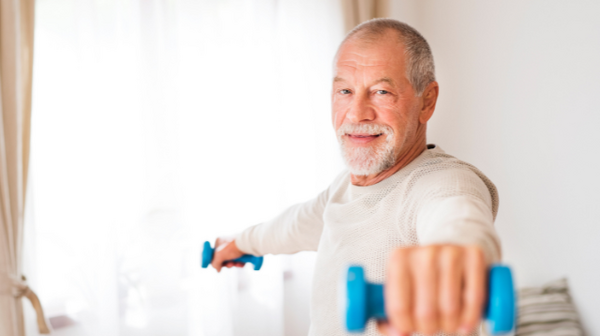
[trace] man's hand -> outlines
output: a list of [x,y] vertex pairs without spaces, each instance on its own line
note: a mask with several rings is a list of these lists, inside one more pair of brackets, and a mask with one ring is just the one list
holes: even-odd
[[443,245],[432,245],[419,247],[401,248],[394,251],[389,261],[385,286],[385,306],[388,322],[378,324],[379,331],[386,335],[409,335],[414,332],[431,335],[437,332],[467,334],[473,331],[479,324],[487,294],[485,289],[487,273],[487,267],[483,251],[479,247],[473,246]]
[[219,273],[222,267],[232,268],[230,267],[243,267],[245,263],[239,262],[233,262],[229,261],[224,263],[224,261],[229,260],[233,260],[239,258],[245,254],[237,248],[234,238],[227,237],[223,238],[217,238],[215,245],[215,250],[213,258],[211,264]]

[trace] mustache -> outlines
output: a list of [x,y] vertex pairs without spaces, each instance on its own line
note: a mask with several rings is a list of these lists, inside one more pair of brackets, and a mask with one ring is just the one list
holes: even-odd
[[359,133],[363,134],[376,135],[382,134],[383,135],[393,135],[393,130],[390,126],[379,124],[370,123],[368,124],[358,124],[346,123],[341,125],[338,129],[336,133],[339,139],[340,138],[345,135],[350,134],[354,134]]

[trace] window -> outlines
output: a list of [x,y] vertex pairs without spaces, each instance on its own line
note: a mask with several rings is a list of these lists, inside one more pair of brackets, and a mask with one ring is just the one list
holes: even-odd
[[[270,218],[291,204],[312,198],[329,184],[342,167],[330,121],[329,100],[332,58],[344,32],[337,1],[120,1],[38,0],[36,14],[31,173],[28,226],[33,232],[29,236],[28,274],[38,292],[58,335],[292,335],[287,326],[295,299],[286,286],[308,293],[307,273],[298,276],[302,283],[284,282],[282,272],[302,263],[302,272],[310,272],[310,257],[267,257],[263,271],[229,270],[220,274],[199,268],[200,244],[219,235],[231,234]],[[297,309],[308,310],[304,297]],[[28,328],[29,335],[36,335],[35,328]]]

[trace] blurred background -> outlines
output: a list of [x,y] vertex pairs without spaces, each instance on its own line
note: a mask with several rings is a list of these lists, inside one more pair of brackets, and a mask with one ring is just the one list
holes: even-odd
[[[588,335],[599,334],[600,227],[596,207],[600,202],[600,156],[596,146],[600,141],[600,2],[587,1],[370,0],[36,0],[30,179],[25,220],[24,273],[39,296],[56,335],[284,336],[306,336],[309,327],[308,308],[314,253],[302,253],[292,256],[267,256],[263,270],[233,269],[219,273],[199,267],[201,243],[267,220],[292,204],[308,200],[326,187],[343,167],[331,127],[329,101],[333,55],[348,29],[372,17],[390,17],[406,22],[420,31],[432,46],[441,90],[438,106],[430,125],[428,142],[480,168],[500,189],[500,209],[496,225],[502,239],[505,261],[513,266],[519,287],[537,285],[566,276]],[[24,303],[28,336],[38,335],[33,309]]]

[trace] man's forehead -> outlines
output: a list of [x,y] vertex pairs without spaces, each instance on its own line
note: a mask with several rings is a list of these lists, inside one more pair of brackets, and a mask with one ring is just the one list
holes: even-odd
[[400,61],[392,54],[388,52],[383,52],[380,50],[366,50],[363,52],[355,52],[352,50],[348,51],[342,51],[339,55],[336,61],[336,66],[340,67],[345,66],[353,67],[358,66],[368,67],[385,66],[391,63]]
[[399,38],[398,33],[392,30],[387,30],[386,32],[374,33],[363,33],[359,32],[343,41],[337,50],[340,52],[350,49],[351,50],[357,50],[365,52],[384,48],[387,49],[395,49],[404,51],[404,42]]
[[[393,86],[396,86],[396,82],[390,77],[384,76],[385,77],[378,78],[374,80],[371,84],[374,85],[380,83],[387,83]],[[348,82],[346,81],[348,80],[343,77],[339,76],[335,76],[333,81],[336,83],[339,82],[339,83],[343,83]]]
[[377,56],[365,54],[365,56],[353,54],[341,54],[334,65],[334,82],[339,82],[352,80],[356,76],[362,77],[366,76],[371,79],[369,82],[386,82],[393,85],[398,83],[393,80],[400,76],[403,77],[405,74],[405,67],[402,57],[395,54],[389,53]]
[[362,67],[360,68],[404,68],[404,48],[402,44],[393,39],[386,38],[379,41],[371,41],[367,42],[358,40],[350,40],[341,45],[336,56],[334,67],[336,72]]

